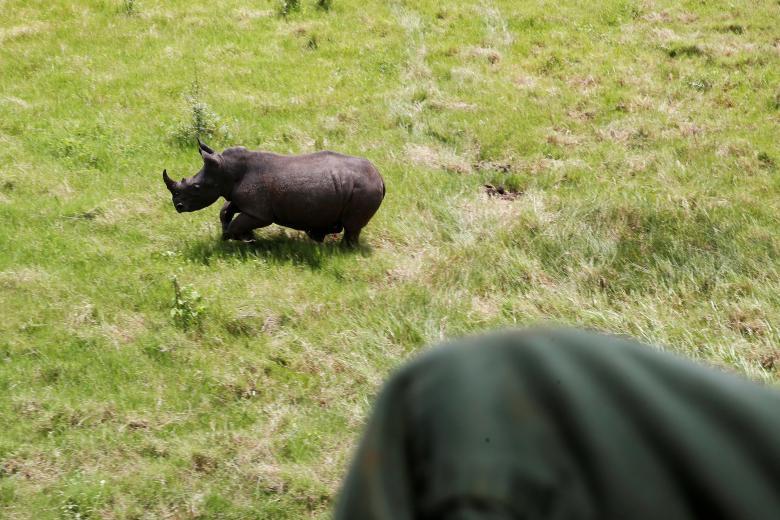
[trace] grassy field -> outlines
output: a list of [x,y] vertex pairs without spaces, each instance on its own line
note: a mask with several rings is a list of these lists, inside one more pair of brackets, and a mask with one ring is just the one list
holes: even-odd
[[[434,1],[245,2],[0,0],[0,219],[0,518],[326,518],[377,388],[392,369],[430,343],[486,329],[551,321],[625,334],[775,385],[780,379],[780,45],[780,2],[770,0],[465,1],[444,6]],[[259,231],[254,244],[220,242],[217,205],[192,214],[176,214],[160,177],[163,167],[178,179],[201,168],[194,141],[197,134],[216,149],[238,144],[285,154],[327,149],[368,157],[384,174],[388,195],[354,253],[275,226]],[[505,196],[488,197],[483,184],[506,186]]]

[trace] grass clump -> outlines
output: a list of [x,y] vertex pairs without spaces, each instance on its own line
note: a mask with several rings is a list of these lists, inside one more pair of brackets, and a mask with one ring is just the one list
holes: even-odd
[[172,279],[174,291],[174,300],[170,311],[170,315],[175,324],[183,330],[188,330],[201,327],[205,311],[205,307],[202,301],[201,295],[190,285],[181,286],[175,275]]
[[711,81],[707,78],[697,78],[689,81],[688,83],[691,88],[700,92],[705,92],[711,90],[713,86]]
[[761,166],[768,169],[774,169],[776,166],[776,162],[766,151],[762,151],[758,153],[757,158]]
[[122,7],[124,13],[128,16],[132,16],[136,14],[138,9],[138,4],[137,0],[123,0]]
[[292,13],[300,10],[300,0],[278,0],[277,10],[278,14],[283,17],[286,17]]
[[668,56],[672,58],[685,57],[696,57],[703,56],[707,53],[698,45],[694,44],[687,44],[685,45],[676,45],[667,50]]

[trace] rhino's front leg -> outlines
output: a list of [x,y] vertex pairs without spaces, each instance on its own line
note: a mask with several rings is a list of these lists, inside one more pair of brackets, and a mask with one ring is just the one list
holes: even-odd
[[228,230],[230,224],[235,214],[239,212],[239,211],[235,204],[230,201],[226,201],[220,211],[220,218],[222,229],[223,236],[222,234],[223,239],[229,238],[225,236]]
[[229,239],[245,241],[245,242],[254,240],[253,229],[264,227],[269,225],[273,222],[270,220],[264,220],[253,217],[245,213],[240,213],[229,225],[228,229],[223,234],[223,239]]

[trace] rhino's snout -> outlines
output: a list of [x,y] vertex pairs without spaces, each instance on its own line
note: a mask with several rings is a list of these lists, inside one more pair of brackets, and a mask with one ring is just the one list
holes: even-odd
[[180,202],[178,202],[173,205],[175,205],[175,209],[180,213],[184,211],[184,204]]

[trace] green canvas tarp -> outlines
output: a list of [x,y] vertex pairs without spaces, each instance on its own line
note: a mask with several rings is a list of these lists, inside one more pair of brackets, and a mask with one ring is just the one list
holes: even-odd
[[571,330],[535,330],[476,337],[433,349],[399,370],[381,391],[337,504],[335,519],[562,519],[566,518],[651,519],[705,518],[780,519],[780,394],[773,390],[625,339]]

